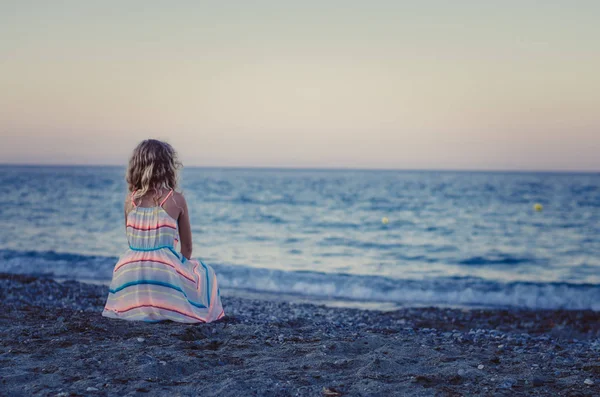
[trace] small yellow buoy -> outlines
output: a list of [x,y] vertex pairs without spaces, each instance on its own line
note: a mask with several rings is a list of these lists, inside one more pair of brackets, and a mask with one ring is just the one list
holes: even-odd
[[387,217],[383,217],[382,220],[382,224],[387,225],[389,223],[389,219]]
[[534,206],[534,210],[538,212],[542,211],[543,209],[543,208],[542,204],[538,203],[537,202]]

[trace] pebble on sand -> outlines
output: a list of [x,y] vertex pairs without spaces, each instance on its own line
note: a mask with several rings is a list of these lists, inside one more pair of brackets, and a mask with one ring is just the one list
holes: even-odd
[[544,385],[546,383],[544,378],[538,377],[534,377],[532,380],[532,385],[535,387],[540,387]]
[[477,368],[480,370],[484,369],[484,365],[483,364],[479,364]]
[[506,378],[498,387],[502,389],[509,389],[513,387],[515,385],[516,381],[512,378]]
[[322,392],[323,396],[328,396],[335,397],[343,395],[335,389],[333,388],[329,388],[323,387]]
[[[280,302],[224,296],[224,302],[236,316],[208,326],[169,326],[139,323],[111,322],[98,318],[108,293],[106,286],[71,283],[60,284],[46,279],[21,281],[13,275],[2,278],[0,274],[0,338],[5,357],[16,364],[0,371],[2,395],[21,395],[24,387],[30,392],[45,384],[44,395],[129,395],[147,392],[168,384],[172,395],[186,394],[197,385],[179,385],[182,374],[195,379],[235,372],[235,382],[228,376],[215,376],[215,387],[242,396],[252,393],[245,389],[252,385],[256,394],[293,394],[291,390],[305,387],[303,395],[396,395],[401,387],[406,395],[465,395],[490,394],[514,395],[518,394],[559,395],[570,389],[573,395],[592,395],[600,381],[596,373],[600,313],[587,311],[551,311],[427,309],[408,308],[388,313]],[[70,353],[81,355],[85,364],[77,367],[80,379],[69,386],[61,381],[59,366],[67,365],[72,358]],[[434,374],[414,376],[414,382],[393,374],[406,374],[429,368],[433,361],[437,367]],[[180,357],[183,348],[206,363],[186,372],[185,364],[197,358]],[[88,299],[98,311],[81,314],[62,305],[88,305]],[[41,344],[46,345],[52,366],[36,353]],[[20,375],[38,366],[44,378]],[[147,335],[160,351],[149,350],[144,338],[136,335]],[[255,380],[257,371],[267,373],[273,378]],[[94,364],[100,361],[104,363],[118,355],[124,357],[109,365]],[[55,317],[64,316],[65,322],[47,321],[49,313]],[[45,298],[50,292],[63,298],[50,302]],[[67,338],[74,342],[71,348],[64,349],[63,342]],[[78,334],[91,324],[83,339]],[[456,377],[459,368],[464,370],[464,377]],[[100,391],[85,391],[92,384]],[[279,322],[268,320],[275,313]],[[303,371],[307,376],[289,376]],[[396,357],[412,357],[406,361]]]

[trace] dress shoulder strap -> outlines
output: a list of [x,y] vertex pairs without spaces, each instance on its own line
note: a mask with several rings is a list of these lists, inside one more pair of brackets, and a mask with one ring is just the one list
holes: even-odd
[[172,190],[174,189],[171,189],[164,199],[161,201],[160,206],[162,207],[165,203],[172,195],[174,191]]

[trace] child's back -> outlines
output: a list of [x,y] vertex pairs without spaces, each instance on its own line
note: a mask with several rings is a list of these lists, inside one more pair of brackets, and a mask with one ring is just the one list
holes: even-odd
[[[130,203],[125,203],[126,227],[129,249],[120,259],[115,267],[103,316],[131,320],[156,321],[169,320],[189,323],[210,322],[220,318],[224,315],[215,273],[212,268],[197,260],[187,259],[191,254],[191,232],[189,224],[189,217],[183,197],[172,189],[155,189],[156,200],[148,193],[136,199],[136,190],[132,190]],[[180,228],[182,241],[182,253],[175,251],[180,238]]]

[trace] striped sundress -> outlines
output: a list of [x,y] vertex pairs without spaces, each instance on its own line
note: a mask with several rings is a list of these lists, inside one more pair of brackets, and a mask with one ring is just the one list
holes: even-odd
[[175,250],[179,238],[177,221],[166,212],[163,206],[172,193],[172,190],[158,207],[137,207],[133,201],[133,208],[127,216],[127,234],[129,249],[119,260],[115,266],[106,304],[102,314],[104,317],[153,322],[168,320],[186,323],[211,322],[224,316],[216,276],[213,269],[198,260],[188,260]]

